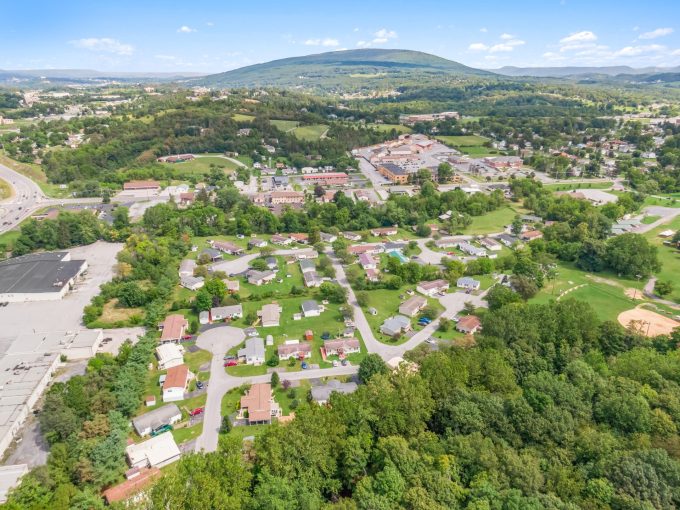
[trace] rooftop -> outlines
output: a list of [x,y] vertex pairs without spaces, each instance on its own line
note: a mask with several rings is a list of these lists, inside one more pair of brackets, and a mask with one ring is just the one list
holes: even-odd
[[69,252],[55,252],[53,253],[42,253],[20,256],[0,262],[0,293],[4,294],[43,293],[57,292],[82,271],[86,261],[82,260],[70,260]]

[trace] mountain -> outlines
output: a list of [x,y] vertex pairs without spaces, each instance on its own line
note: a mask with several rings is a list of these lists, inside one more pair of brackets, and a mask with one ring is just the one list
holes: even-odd
[[391,49],[360,49],[339,51],[282,59],[253,65],[189,81],[194,84],[215,87],[252,87],[263,86],[329,89],[337,88],[348,89],[370,88],[380,84],[393,86],[409,82],[418,82],[425,78],[435,78],[483,76],[491,77],[495,75],[491,72],[472,68],[456,62],[418,51]]
[[495,73],[506,76],[517,77],[527,76],[532,77],[553,77],[557,78],[591,76],[609,76],[613,77],[621,75],[631,76],[636,75],[643,75],[659,73],[675,73],[680,72],[680,67],[670,68],[655,67],[637,68],[626,66],[581,67],[568,66],[566,67],[527,67],[503,66],[505,67],[489,70]]
[[46,69],[4,70],[0,69],[0,85],[19,85],[30,86],[78,84],[98,84],[111,81],[138,82],[168,82],[201,76],[206,73],[176,72],[133,72],[103,71],[84,69]]

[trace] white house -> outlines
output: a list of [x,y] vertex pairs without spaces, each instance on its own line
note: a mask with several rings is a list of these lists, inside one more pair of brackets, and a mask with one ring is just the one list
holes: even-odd
[[440,278],[439,280],[429,281],[425,281],[421,282],[417,285],[416,290],[420,293],[429,297],[432,297],[449,289],[449,282]]
[[471,290],[478,290],[481,284],[480,281],[474,279],[470,277],[462,277],[457,280],[457,287],[466,289]]
[[171,433],[162,433],[157,436],[137,444],[132,444],[126,447],[126,453],[130,466],[134,468],[154,467],[161,468],[180,459],[181,453]]
[[253,337],[246,339],[244,348],[238,350],[238,359],[249,365],[260,366],[265,362],[265,349],[264,340],[259,337]]
[[192,374],[191,373],[186,365],[182,364],[177,366],[171,367],[167,372],[166,377],[163,383],[163,402],[169,402],[183,400]]
[[183,348],[176,344],[172,343],[160,344],[156,349],[156,355],[158,359],[158,366],[159,370],[166,370],[184,363],[183,356]]
[[307,300],[302,303],[301,306],[304,317],[312,317],[319,316],[321,312],[321,309],[316,300]]

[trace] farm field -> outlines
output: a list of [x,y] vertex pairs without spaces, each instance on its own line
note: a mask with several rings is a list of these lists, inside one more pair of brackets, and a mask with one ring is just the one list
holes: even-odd
[[307,141],[316,141],[320,139],[328,129],[327,125],[319,124],[317,125],[303,126],[293,129],[292,132],[296,138]]
[[232,115],[232,119],[237,122],[252,122],[255,118],[255,116],[251,115],[244,114],[238,113],[236,113]]
[[270,123],[277,128],[282,131],[287,132],[291,131],[299,126],[299,122],[290,120],[277,120],[273,119],[275,120],[270,120]]

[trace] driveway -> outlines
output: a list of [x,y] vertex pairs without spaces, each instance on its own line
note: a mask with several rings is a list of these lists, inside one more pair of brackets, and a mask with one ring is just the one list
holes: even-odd
[[650,224],[643,224],[636,228],[634,232],[640,234],[648,232],[659,226],[663,225],[671,221],[680,214],[680,208],[673,208],[658,206],[648,206],[643,211],[643,215],[654,216],[661,216],[658,220]]

